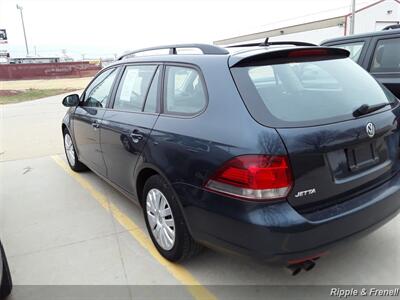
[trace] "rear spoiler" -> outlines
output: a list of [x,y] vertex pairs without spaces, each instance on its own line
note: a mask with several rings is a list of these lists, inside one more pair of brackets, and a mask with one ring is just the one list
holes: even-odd
[[243,52],[233,55],[229,58],[229,66],[233,67],[254,66],[270,64],[277,64],[293,62],[299,62],[319,60],[324,60],[344,58],[349,58],[350,52],[344,49],[329,47],[293,47],[285,49],[261,49],[258,51],[249,51]]

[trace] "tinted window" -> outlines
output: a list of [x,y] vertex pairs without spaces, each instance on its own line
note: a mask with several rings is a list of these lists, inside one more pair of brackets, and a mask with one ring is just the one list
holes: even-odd
[[107,103],[113,84],[116,74],[117,74],[116,69],[111,69],[106,71],[105,71],[98,76],[90,85],[87,89],[85,95],[85,99],[82,106],[93,107],[105,107]]
[[344,120],[353,118],[352,113],[355,109],[364,104],[372,105],[384,102],[391,102],[395,99],[379,85],[374,78],[350,59],[337,59],[331,60],[290,63],[282,64],[233,68],[234,77],[242,95],[247,103],[257,101],[265,108],[267,113],[263,118],[267,124],[272,118],[275,126],[278,122],[281,126],[291,125],[287,123],[323,124],[340,119]]
[[359,59],[363,48],[365,43],[363,42],[353,42],[355,43],[351,43],[336,45],[332,45],[332,47],[335,47],[344,49],[349,51],[350,53],[350,58],[355,61],[358,62]]
[[125,70],[120,83],[118,89],[114,104],[114,109],[126,110],[131,111],[142,111],[143,106],[144,102],[150,83],[152,79],[157,66],[149,65],[144,65],[140,66],[127,66]]
[[160,72],[160,68],[159,67],[153,79],[147,96],[145,105],[144,110],[146,112],[156,112],[157,99],[158,89],[159,76]]
[[166,76],[164,104],[164,111],[168,113],[191,114],[199,113],[206,105],[206,94],[200,75],[197,70],[190,68],[184,67],[168,66],[166,69]]
[[387,39],[378,41],[375,51],[373,60],[371,68],[371,72],[378,73],[387,72],[391,72],[400,73],[400,38],[395,38],[393,39]]

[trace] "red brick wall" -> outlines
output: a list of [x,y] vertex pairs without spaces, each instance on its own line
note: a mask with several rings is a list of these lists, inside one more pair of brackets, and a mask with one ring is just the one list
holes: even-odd
[[36,79],[63,78],[70,77],[83,77],[92,76],[98,72],[101,68],[100,66],[86,62],[65,62],[61,63],[56,63],[34,64],[0,64],[0,80]]

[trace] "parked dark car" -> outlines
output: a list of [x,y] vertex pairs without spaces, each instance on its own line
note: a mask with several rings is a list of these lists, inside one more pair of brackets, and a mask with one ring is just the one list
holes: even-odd
[[12,287],[12,280],[11,275],[8,264],[4,249],[2,244],[0,240],[0,299],[4,299],[5,298],[11,293]]
[[[282,43],[277,42],[229,48],[200,44],[170,46],[140,50],[127,54],[100,72],[81,95],[69,95],[63,101],[63,105],[70,107],[62,123],[66,155],[72,170],[81,171],[88,167],[142,207],[150,236],[159,252],[168,260],[177,261],[191,257],[199,252],[203,245],[248,255],[272,262],[299,263],[310,262],[338,242],[370,232],[394,217],[400,209],[399,119],[400,113],[399,100],[389,91],[349,58],[346,50],[294,42]],[[170,54],[142,55],[136,53],[166,48]],[[202,54],[188,54],[193,48],[200,49]]]
[[376,78],[379,82],[383,84],[395,94],[400,99],[400,29],[399,25],[393,25],[386,28],[386,30],[363,34],[343,37],[327,40],[322,43],[323,46],[330,46],[342,48],[351,52],[350,57]]

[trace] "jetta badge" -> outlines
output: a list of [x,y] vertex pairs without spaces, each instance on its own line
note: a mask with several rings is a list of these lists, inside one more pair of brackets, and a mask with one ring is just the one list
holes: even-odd
[[314,188],[311,189],[302,191],[300,191],[295,195],[293,196],[297,198],[300,197],[316,194],[316,189]]
[[375,134],[375,127],[373,123],[369,123],[366,125],[366,129],[367,135],[371,138],[373,138]]

